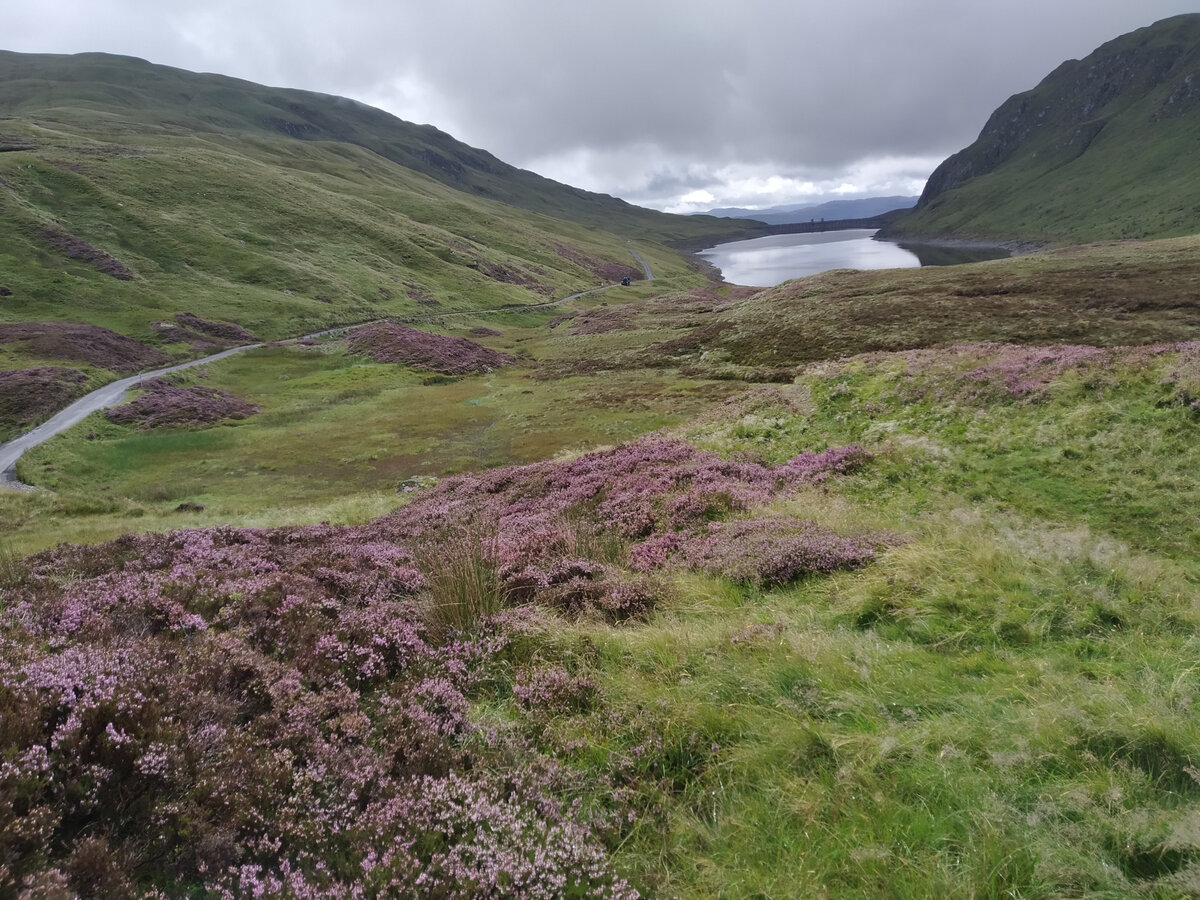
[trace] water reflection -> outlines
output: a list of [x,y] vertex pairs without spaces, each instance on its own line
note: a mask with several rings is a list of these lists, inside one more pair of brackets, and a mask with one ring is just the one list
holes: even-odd
[[999,247],[957,246],[937,246],[925,244],[913,244],[902,242],[896,245],[913,253],[918,257],[921,266],[947,266],[993,259],[1005,258],[1011,255],[1010,251]]
[[945,265],[1008,256],[1006,251],[990,248],[949,248],[907,244],[901,245],[872,239],[873,229],[856,229],[821,233],[773,235],[750,240],[727,243],[702,251],[698,254],[721,270],[726,281],[750,286],[769,287],[790,279],[838,268],[869,269],[917,267],[924,265]]

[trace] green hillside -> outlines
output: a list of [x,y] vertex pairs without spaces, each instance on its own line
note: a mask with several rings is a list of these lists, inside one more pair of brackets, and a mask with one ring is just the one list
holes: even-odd
[[[746,227],[726,220],[667,215],[559,184],[504,163],[427,126],[417,126],[344,98],[264,87],[216,75],[200,75],[105,53],[61,56],[0,53],[0,373],[9,373],[5,392],[26,400],[0,406],[0,439],[44,417],[52,405],[125,371],[135,371],[154,355],[143,346],[99,356],[86,344],[101,341],[116,348],[117,335],[81,331],[78,323],[110,330],[179,359],[197,356],[202,350],[257,338],[271,340],[387,316],[424,319],[447,312],[541,303],[623,278],[644,278],[631,241],[659,278],[702,283],[690,260],[663,243]],[[205,329],[180,328],[180,315]],[[217,332],[241,337],[214,341]]]
[[892,236],[1013,238],[1061,242],[1174,236],[1200,232],[1200,179],[1195,176],[1200,130],[1200,13],[1166,19],[1108,42],[1082,60],[1066,61],[1032,90],[1010,98],[993,113],[975,143],[946,160],[931,177],[917,207],[886,230]]
[[349,99],[300,90],[267,87],[221,75],[198,74],[133,58],[93,52],[75,55],[23,54],[0,51],[0,115],[29,118],[87,128],[91,133],[155,135],[210,139],[214,136],[267,141],[334,143],[356,146],[463,192],[520,208],[639,237],[680,239],[707,234],[725,234],[744,226],[710,217],[682,217],[637,207],[619,199],[570,187],[507,164],[486,151],[468,146],[432,126],[411,124],[383,111]]
[[[738,229],[725,220],[665,215],[571,188],[508,165],[427,126],[417,126],[345,98],[265,87],[216,75],[199,75],[130,58],[96,54],[65,56],[0,53],[0,251],[6,290],[0,298],[0,322],[72,316],[143,339],[154,339],[149,323],[180,310],[238,323],[262,337],[279,337],[313,327],[383,315],[540,301],[614,278],[613,264],[640,271],[625,242],[631,238],[650,243]],[[688,271],[683,258],[651,245],[649,258],[661,276]]]

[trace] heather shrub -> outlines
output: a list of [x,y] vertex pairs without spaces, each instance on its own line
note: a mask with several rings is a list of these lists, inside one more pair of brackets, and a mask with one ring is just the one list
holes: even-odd
[[[129,894],[149,889],[219,896],[361,896],[364,885],[386,893],[437,896],[635,896],[608,868],[605,851],[588,817],[563,800],[563,777],[527,759],[533,751],[481,730],[471,719],[471,699],[506,666],[504,629],[480,624],[473,633],[431,634],[424,592],[443,570],[417,571],[423,555],[377,539],[367,528],[309,527],[270,531],[224,528],[125,538],[104,547],[63,547],[30,557],[0,612],[0,894],[59,884],[76,895]],[[476,529],[470,542],[448,543],[440,557],[488,564],[496,586],[493,552]]]
[[202,387],[179,387],[161,378],[147,380],[139,384],[143,394],[128,402],[107,410],[106,415],[111,421],[126,425],[136,424],[143,429],[167,426],[214,424],[221,421],[243,419],[258,412],[258,406],[229,393]]
[[466,338],[445,337],[394,323],[384,322],[370,325],[352,332],[347,338],[347,345],[352,352],[365,354],[377,362],[401,363],[422,370],[445,375],[458,375],[482,373],[513,364],[514,357],[488,348]]
[[[661,584],[643,576],[632,578],[619,566],[626,561],[642,574],[667,564],[669,559],[718,574],[765,584],[790,580],[805,571],[827,571],[868,561],[878,542],[868,538],[858,551],[832,534],[791,521],[779,541],[769,542],[765,536],[783,520],[760,526],[731,524],[728,552],[719,550],[723,539],[711,527],[734,514],[750,512],[799,484],[810,484],[858,470],[871,456],[858,444],[802,454],[777,467],[746,460],[728,460],[678,441],[650,438],[569,460],[510,467],[446,479],[373,527],[397,541],[412,540],[471,516],[496,523],[495,562],[503,593],[494,603],[537,602],[573,616],[597,614],[613,622],[644,617],[663,594]],[[755,562],[740,560],[733,545],[742,531],[755,546]],[[479,575],[465,575],[457,580],[463,586],[484,584]],[[462,609],[462,601],[447,601],[447,609]],[[439,539],[441,547],[462,541]],[[747,566],[763,570],[756,576]]]
[[528,735],[476,721],[477,702],[511,701],[539,717],[598,713],[598,685],[511,646],[523,627],[519,603],[617,623],[645,618],[663,599],[667,583],[649,572],[678,564],[764,585],[865,563],[885,538],[841,538],[794,519],[730,520],[825,472],[845,472],[863,456],[849,447],[782,466],[723,459],[680,442],[645,440],[565,462],[499,469],[438,482],[393,514],[363,526],[250,529],[224,527],[125,537],[101,546],[62,546],[3,566],[6,590],[0,612],[0,895],[60,883],[78,895],[160,890],[222,897],[408,895],[456,897],[635,896],[609,869],[603,841],[621,839],[609,824],[628,817],[643,782],[669,792],[706,770],[718,739],[707,734],[642,735],[613,762],[614,794],[602,821],[571,802],[578,778],[549,764]]
[[400,796],[368,807],[359,826],[363,835],[384,835],[380,852],[371,854],[362,864],[366,888],[383,896],[418,896],[456,898],[632,898],[638,895],[623,881],[606,871],[606,860],[585,829],[574,823],[570,808],[517,779],[503,786],[453,775],[439,779],[428,777],[412,781]]
[[182,312],[175,315],[176,320],[185,328],[189,328],[211,337],[230,344],[249,343],[257,340],[255,336],[242,327],[234,323],[209,321],[189,312]]
[[[666,593],[665,587],[659,581],[643,576],[629,576],[622,570],[581,560],[565,560],[547,571],[534,570],[534,579],[537,588],[530,599],[557,609],[571,617],[597,616],[613,623],[644,619]],[[526,578],[530,577],[528,568],[523,574]]]
[[588,678],[572,676],[560,665],[547,668],[518,672],[513,684],[513,693],[519,706],[529,711],[550,715],[586,711],[598,697],[599,689],[595,682]]
[[19,343],[28,351],[40,357],[76,361],[119,372],[129,373],[164,365],[170,361],[170,357],[164,352],[112,331],[95,325],[72,322],[20,322],[0,324],[0,344]]
[[65,367],[47,366],[39,366],[27,369],[0,371],[0,430],[10,426],[24,428],[41,419],[47,418],[87,391],[88,379],[83,372]]
[[643,568],[667,562],[763,587],[786,584],[801,577],[860,567],[873,560],[877,549],[895,542],[894,536],[877,534],[843,537],[812,522],[789,517],[764,517],[711,524],[704,531],[690,535],[669,534],[634,556]]

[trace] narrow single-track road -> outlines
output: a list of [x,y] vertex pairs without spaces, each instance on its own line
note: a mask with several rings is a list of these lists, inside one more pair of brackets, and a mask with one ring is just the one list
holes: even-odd
[[188,368],[212,362],[239,352],[261,346],[261,343],[240,346],[201,358],[141,373],[109,383],[77,400],[46,421],[20,436],[0,445],[0,487],[31,489],[18,479],[15,472],[16,463],[25,452],[78,423],[93,412],[113,406],[121,402],[127,390],[145,380]]
[[[16,464],[23,454],[76,424],[92,413],[119,404],[128,390],[145,380],[219,360],[236,353],[261,347],[264,343],[254,343],[231,348],[209,356],[141,373],[109,383],[77,400],[46,421],[20,436],[0,445],[0,488],[33,490],[16,476]],[[397,321],[406,322],[435,321],[452,316],[521,311],[550,307],[617,286],[609,285],[575,293],[562,298],[537,304],[515,305],[483,310],[468,310],[404,318],[396,317],[378,321]],[[368,322],[350,326],[341,326],[301,336],[298,340],[318,337],[372,324]],[[649,266],[637,252],[630,248],[632,254],[645,270],[647,280],[655,280]]]

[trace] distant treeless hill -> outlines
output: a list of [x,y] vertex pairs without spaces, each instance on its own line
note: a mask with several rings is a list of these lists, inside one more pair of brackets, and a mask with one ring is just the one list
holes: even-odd
[[886,231],[893,236],[941,236],[1034,239],[1060,242],[1173,236],[1200,232],[1200,13],[1172,17],[1107,42],[1083,60],[1066,61],[1032,90],[1013,96],[993,113],[975,143],[944,161],[931,176],[915,210],[902,216]]
[[[630,251],[632,239],[660,278],[697,277],[689,259],[665,246],[679,241],[761,234],[761,224],[669,215],[563,185],[511,165],[442,133],[344,98],[268,87],[217,75],[203,75],[107,54],[31,55],[0,51],[0,323],[81,323],[101,327],[181,357],[197,354],[202,339],[175,325],[180,314],[239,328],[267,340],[388,316],[409,316],[539,303],[643,272]],[[27,341],[0,340],[0,371],[73,363],[61,353],[41,352]]]
[[157,132],[253,136],[356,145],[461,191],[517,207],[613,231],[668,240],[736,230],[737,226],[713,219],[671,215],[634,206],[622,200],[568,186],[505,163],[486,151],[468,146],[432,126],[414,124],[354,100],[306,91],[269,87],[221,75],[199,74],[134,58],[100,53],[69,55],[0,53],[0,116],[20,117],[52,115],[67,122],[101,128],[153,128]]
[[751,219],[774,225],[807,222],[813,219],[838,220],[875,217],[894,210],[911,208],[917,201],[917,196],[889,196],[828,201],[818,204],[796,204],[775,206],[757,210],[742,208],[713,208],[704,215],[724,217]]

